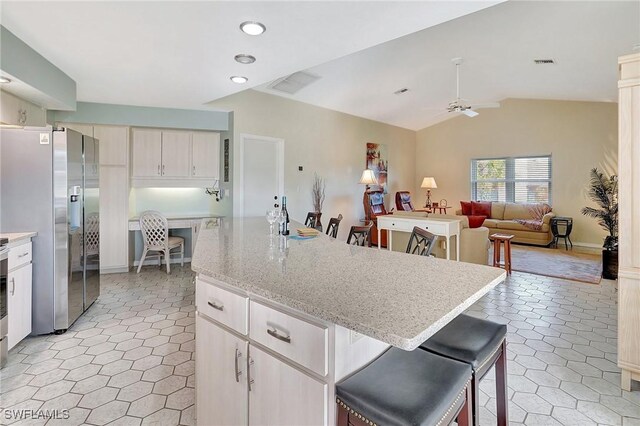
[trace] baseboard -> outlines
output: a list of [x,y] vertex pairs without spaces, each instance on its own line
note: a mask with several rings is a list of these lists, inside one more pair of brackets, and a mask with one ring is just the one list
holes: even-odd
[[130,268],[128,267],[115,267],[111,268],[101,268],[100,270],[100,274],[107,274],[120,273],[124,273],[128,272]]
[[[143,264],[143,266],[151,266],[153,265],[158,266],[158,263],[156,259],[146,259]],[[181,263],[181,261],[178,257],[177,259],[172,259],[170,260],[170,264],[177,264]],[[184,263],[186,263],[191,262],[191,258],[189,257],[185,257],[184,259]],[[137,260],[133,262],[133,266],[136,267],[140,264],[140,260]],[[166,263],[163,259],[162,264],[166,264]]]

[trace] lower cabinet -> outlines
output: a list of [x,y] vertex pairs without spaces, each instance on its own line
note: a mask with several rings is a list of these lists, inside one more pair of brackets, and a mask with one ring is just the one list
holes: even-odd
[[8,325],[8,348],[12,348],[32,332],[32,265],[29,263],[8,273],[7,293]]
[[235,336],[209,321],[197,315],[196,320],[196,369],[198,373],[196,377],[196,404],[198,424],[203,425],[247,425],[248,407],[247,359],[248,342]]
[[249,373],[250,381],[249,404],[249,425],[323,425],[328,424],[325,414],[327,384],[322,383],[254,346],[250,345],[249,356]]
[[202,425],[323,425],[329,424],[325,408],[327,404],[327,385],[228,331],[198,314],[196,321],[196,394],[197,422]]

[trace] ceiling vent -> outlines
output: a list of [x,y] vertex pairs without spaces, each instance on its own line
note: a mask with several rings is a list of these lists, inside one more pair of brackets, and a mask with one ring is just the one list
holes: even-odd
[[294,94],[321,78],[316,75],[304,71],[300,71],[272,82],[268,87],[273,90],[290,94]]
[[555,64],[555,63],[554,59],[534,59],[534,63],[539,65],[548,64]]

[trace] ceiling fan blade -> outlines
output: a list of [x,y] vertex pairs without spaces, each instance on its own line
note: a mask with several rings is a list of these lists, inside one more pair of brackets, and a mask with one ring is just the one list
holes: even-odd
[[470,105],[470,107],[474,109],[489,108],[498,108],[501,106],[500,103],[496,102],[493,103],[477,104]]
[[474,111],[471,109],[467,109],[461,112],[463,113],[463,114],[471,118],[475,117],[480,114],[479,113]]

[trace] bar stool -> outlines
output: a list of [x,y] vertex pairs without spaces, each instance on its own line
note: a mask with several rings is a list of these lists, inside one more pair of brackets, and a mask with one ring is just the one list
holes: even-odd
[[327,227],[326,234],[331,237],[333,238],[337,238],[339,226],[341,221],[343,218],[342,214],[339,214],[337,218],[330,218],[330,220]]
[[508,406],[506,356],[506,338],[507,326],[505,325],[461,314],[422,344],[420,348],[435,354],[466,363],[472,367],[473,373],[471,382],[473,425],[479,425],[479,414],[480,410],[479,395],[479,382],[495,364],[496,384],[497,417],[499,426],[506,426],[508,422]]
[[[514,237],[514,235],[500,234],[492,234],[489,238],[494,244],[494,253],[493,266],[496,267],[504,267],[504,268],[508,275],[511,275],[512,267],[511,258],[511,241]],[[504,244],[504,262],[501,262],[501,257],[500,253],[501,249],[501,244]]]
[[373,222],[369,222],[366,226],[351,226],[349,234],[347,240],[347,244],[360,246],[364,246],[371,247],[371,233]]
[[472,371],[469,365],[421,350],[407,351],[396,348],[391,348],[376,360],[361,370],[336,385],[337,419],[337,426],[386,425],[447,425],[457,420],[459,426],[469,426],[471,418],[471,406],[469,402],[471,397],[470,384]]

